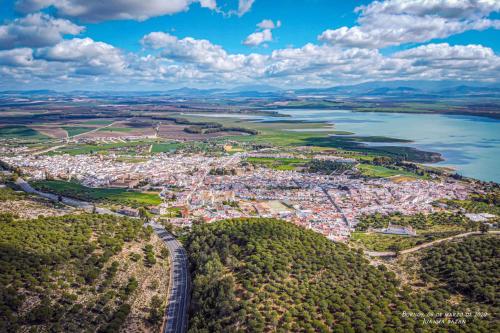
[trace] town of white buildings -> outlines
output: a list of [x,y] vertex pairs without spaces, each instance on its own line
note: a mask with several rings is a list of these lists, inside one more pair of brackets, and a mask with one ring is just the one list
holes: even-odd
[[[176,224],[189,224],[194,218],[210,222],[227,218],[260,216],[281,218],[314,230],[334,240],[346,239],[357,222],[357,218],[363,214],[400,212],[404,214],[428,213],[438,209],[432,204],[438,199],[466,199],[470,190],[464,183],[448,180],[419,180],[396,182],[382,178],[367,179],[345,175],[324,175],[293,171],[283,171],[241,164],[249,153],[239,153],[232,155],[217,157],[198,154],[158,154],[134,162],[112,155],[41,155],[37,156],[21,154],[14,157],[5,157],[4,161],[19,168],[33,179],[51,179],[76,180],[88,187],[111,187],[157,189],[165,202],[152,210],[159,215],[164,214],[173,207],[182,208],[183,216],[170,219]],[[218,168],[230,169],[234,171],[224,175],[215,175],[210,171]],[[257,152],[251,156],[261,156]]]

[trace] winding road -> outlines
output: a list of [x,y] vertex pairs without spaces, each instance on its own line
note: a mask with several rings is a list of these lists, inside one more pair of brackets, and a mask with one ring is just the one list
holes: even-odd
[[[188,309],[190,294],[190,277],[188,269],[188,258],[185,250],[177,239],[160,225],[153,223],[149,223],[155,232],[169,249],[171,267],[169,289],[165,320],[163,328],[163,333],[182,333],[186,332],[188,324]],[[55,202],[60,202],[66,205],[90,211],[94,211],[94,205],[87,202],[40,191],[33,188],[30,184],[20,177],[15,182],[23,191],[40,196]],[[126,216],[117,213],[105,208],[95,207],[95,212],[101,214],[110,214],[120,216]]]
[[166,321],[163,327],[163,333],[182,333],[186,332],[188,324],[188,310],[190,291],[190,277],[188,269],[188,262],[187,253],[178,240],[176,239],[160,225],[153,223],[149,223],[153,228],[160,238],[164,241],[168,248],[171,255],[171,263],[168,306],[166,312]]

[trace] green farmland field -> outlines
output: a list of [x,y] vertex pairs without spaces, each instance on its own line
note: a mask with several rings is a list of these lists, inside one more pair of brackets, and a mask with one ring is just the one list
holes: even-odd
[[154,143],[151,151],[152,153],[171,152],[172,152],[178,149],[179,145],[178,143]]
[[133,206],[156,205],[160,204],[161,200],[157,193],[145,193],[123,189],[107,188],[90,188],[74,182],[58,181],[54,180],[52,181],[36,181],[31,183],[32,186],[39,190],[62,195],[86,201],[121,204]]
[[130,132],[134,129],[133,128],[125,127],[104,127],[100,129],[99,130],[99,131],[114,132]]
[[256,157],[250,157],[246,159],[246,161],[255,165],[260,165],[269,168],[277,170],[294,170],[298,167],[303,166],[309,161],[308,159],[290,158],[278,158]]
[[85,133],[95,129],[95,128],[90,127],[68,126],[64,126],[63,129],[67,131],[69,136],[73,136]]
[[49,138],[42,134],[37,131],[25,126],[10,125],[12,126],[8,126],[0,127],[0,139],[11,138],[16,138],[37,139],[44,139]]
[[364,164],[359,164],[357,167],[364,176],[370,177],[383,178],[397,176],[403,176],[415,178],[420,178],[422,177],[414,173],[403,170],[398,170],[387,168],[383,166]]
[[[125,153],[134,154],[133,149],[138,146],[143,145],[149,144],[151,142],[143,141],[139,141],[135,142],[121,142],[105,144],[91,144],[77,145],[67,146],[63,148],[57,150],[57,152],[71,155],[88,154],[98,152],[102,153],[108,150],[113,149],[123,148]],[[126,151],[128,147],[130,151]]]

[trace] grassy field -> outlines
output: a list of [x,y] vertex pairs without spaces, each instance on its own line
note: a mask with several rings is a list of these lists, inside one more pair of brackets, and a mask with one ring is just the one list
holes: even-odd
[[171,207],[167,208],[167,213],[162,215],[163,216],[171,218],[174,217],[181,217],[182,215],[181,211],[182,209],[178,207]]
[[82,200],[96,202],[105,202],[135,206],[156,205],[162,203],[158,193],[145,193],[123,189],[103,188],[90,188],[74,182],[55,181],[36,181],[31,183],[32,186],[40,190],[62,195]]
[[417,236],[413,237],[409,236],[384,234],[368,232],[353,232],[351,235],[351,241],[370,251],[391,251],[396,245],[402,250],[435,240],[452,236],[464,232],[462,229],[449,227],[445,228],[439,227],[428,230],[417,230]]
[[121,142],[115,143],[94,145],[88,144],[67,146],[63,148],[57,150],[57,152],[62,153],[73,155],[86,154],[98,152],[105,152],[109,150],[114,149],[124,148],[124,153],[129,153],[134,154],[133,148],[142,145],[150,144],[150,142],[144,141],[138,141],[136,142]]
[[99,129],[99,131],[114,132],[130,132],[134,130],[133,128],[125,127],[106,127]]
[[421,178],[423,177],[414,173],[404,170],[396,170],[388,168],[382,166],[366,164],[358,164],[357,167],[364,176],[371,177],[382,178],[398,176],[402,176],[410,178]]
[[179,148],[180,144],[176,143],[154,143],[151,152],[154,153],[169,152],[173,152],[177,150]]
[[89,127],[71,126],[64,126],[63,129],[67,131],[69,136],[73,136],[85,133],[95,129],[96,128]]
[[269,168],[277,170],[293,170],[304,165],[311,160],[306,159],[290,158],[278,158],[256,157],[250,157],[245,160],[255,165],[260,165]]
[[142,163],[147,161],[148,159],[143,157],[125,156],[117,156],[114,160],[118,162],[133,163]]
[[8,126],[0,127],[0,139],[13,138],[17,138],[38,139],[44,139],[49,138],[42,134],[37,131],[25,126],[10,125]]
[[112,123],[114,121],[110,120],[92,120],[88,121],[82,122],[82,124],[89,125],[108,125]]

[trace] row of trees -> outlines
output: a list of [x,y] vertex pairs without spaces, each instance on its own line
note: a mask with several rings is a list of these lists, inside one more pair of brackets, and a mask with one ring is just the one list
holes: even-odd
[[327,174],[336,173],[340,173],[352,169],[354,165],[353,163],[340,162],[336,161],[326,160],[320,160],[314,159],[306,164],[308,172],[317,173]]
[[356,227],[356,230],[361,231],[365,231],[369,228],[386,228],[391,223],[406,226],[410,226],[416,229],[425,230],[437,225],[446,226],[455,226],[462,227],[466,230],[476,230],[480,227],[479,223],[471,221],[463,213],[457,213],[437,212],[429,214],[418,213],[413,215],[404,215],[399,212],[388,214],[384,214],[378,213],[370,215],[364,215],[359,218],[359,222]]
[[205,134],[221,132],[232,132],[230,131],[246,133],[251,135],[255,135],[259,132],[256,130],[240,127],[222,127],[222,125],[218,126],[214,126],[211,124],[207,125],[195,125],[184,128],[184,131],[188,133],[195,134]]

